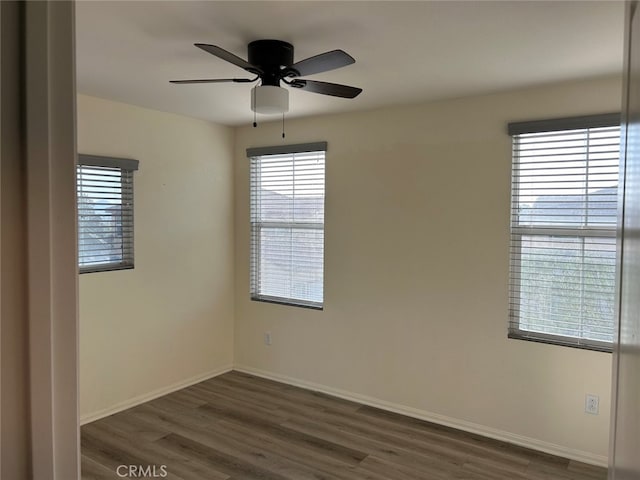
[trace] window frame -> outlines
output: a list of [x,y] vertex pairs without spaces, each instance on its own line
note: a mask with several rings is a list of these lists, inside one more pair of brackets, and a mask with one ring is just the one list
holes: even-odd
[[[250,234],[250,256],[249,260],[250,290],[250,300],[255,301],[323,311],[324,308],[325,250],[324,234],[325,228],[324,207],[326,203],[326,163],[327,141],[310,143],[251,148],[246,151],[247,157],[250,161],[249,212]],[[323,222],[254,221],[254,204],[253,199],[254,187],[253,183],[256,175],[253,169],[254,162],[263,156],[308,153],[322,152],[324,156],[323,181]],[[260,294],[257,289],[260,284],[260,250],[262,231],[265,227],[270,228],[302,229],[321,230],[323,235],[322,250],[322,299],[319,303],[309,300]]]
[[135,269],[135,261],[134,246],[135,242],[134,227],[135,223],[134,216],[134,172],[138,170],[139,164],[138,160],[123,158],[82,154],[78,154],[78,160],[76,166],[76,209],[79,209],[79,183],[79,176],[82,168],[86,167],[107,168],[121,171],[121,190],[123,189],[122,185],[122,181],[126,176],[130,184],[130,202],[117,204],[121,206],[123,214],[125,213],[131,218],[130,223],[127,227],[131,230],[129,251],[130,253],[120,261],[112,261],[88,265],[81,265],[80,246],[80,215],[79,211],[76,212],[78,252],[78,274],[95,273],[102,272]]
[[[558,237],[575,239],[598,238],[616,238],[620,217],[620,203],[616,203],[617,223],[614,227],[592,226],[588,228],[536,226],[523,227],[519,225],[519,219],[515,203],[519,197],[519,176],[514,174],[514,170],[517,165],[515,150],[517,136],[523,134],[590,129],[610,127],[619,127],[621,123],[621,115],[617,113],[602,114],[523,122],[508,123],[508,132],[512,141],[512,150],[510,200],[509,293],[508,338],[603,352],[612,353],[613,343],[581,337],[573,337],[521,329],[521,318],[518,305],[511,303],[516,281],[518,294],[521,292],[521,281],[513,278],[514,272],[520,271],[522,236]],[[612,295],[615,300],[618,285]],[[616,258],[620,255],[616,244]],[[610,321],[615,323],[615,312]],[[613,277],[617,279],[617,270]]]

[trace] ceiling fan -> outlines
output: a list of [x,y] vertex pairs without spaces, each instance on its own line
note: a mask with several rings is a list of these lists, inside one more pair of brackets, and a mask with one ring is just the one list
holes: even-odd
[[283,114],[288,111],[288,91],[281,87],[280,81],[291,87],[314,93],[345,98],[354,98],[362,92],[361,88],[333,83],[303,79],[302,77],[340,68],[355,63],[355,59],[342,50],[332,50],[294,63],[294,48],[292,44],[278,40],[256,40],[248,44],[248,62],[241,58],[215,45],[196,43],[195,46],[207,52],[239,67],[254,75],[256,78],[241,78],[174,80],[169,82],[178,84],[227,83],[251,83],[260,80],[260,85],[252,89],[251,107],[254,112],[265,114]]

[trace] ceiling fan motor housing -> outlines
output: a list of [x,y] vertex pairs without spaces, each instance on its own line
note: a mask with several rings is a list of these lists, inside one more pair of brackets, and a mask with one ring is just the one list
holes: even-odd
[[279,86],[281,77],[280,73],[281,67],[288,67],[293,64],[294,54],[294,47],[290,43],[278,40],[257,40],[248,44],[248,62],[260,68],[265,73],[262,77],[262,85],[266,85]]

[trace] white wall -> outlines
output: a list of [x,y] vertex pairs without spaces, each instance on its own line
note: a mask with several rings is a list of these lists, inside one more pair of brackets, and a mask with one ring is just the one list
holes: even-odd
[[[608,441],[611,358],[609,354],[507,339],[510,175],[510,141],[505,126],[511,121],[619,111],[621,94],[619,79],[615,78],[396,108],[287,121],[287,143],[327,140],[325,252],[325,310],[319,311],[249,301],[248,163],[245,148],[281,144],[279,122],[237,129],[235,156],[236,280],[235,363],[242,368],[394,407],[400,410],[595,463],[605,463]],[[586,392],[600,395],[600,416],[584,414],[584,397]],[[272,331],[273,346],[263,345],[263,332]]]
[[80,399],[81,419],[91,419],[179,384],[229,368],[233,360],[233,182],[232,173],[233,129],[194,119],[80,95],[78,99],[78,153],[134,158],[140,161],[139,170],[134,174],[135,270],[85,274],[80,276]]

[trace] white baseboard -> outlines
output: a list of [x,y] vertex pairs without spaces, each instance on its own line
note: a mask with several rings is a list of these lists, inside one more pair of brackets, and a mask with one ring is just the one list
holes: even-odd
[[607,457],[589,452],[574,449],[478,424],[414,408],[381,400],[368,396],[311,382],[242,365],[235,365],[233,369],[237,371],[303,388],[328,394],[333,396],[396,413],[457,429],[539,451],[593,465],[607,467]]
[[112,406],[98,411],[80,416],[80,426],[125,410],[168,394],[231,371],[233,367],[229,365],[224,367],[198,375],[162,388],[137,396],[118,403]]

